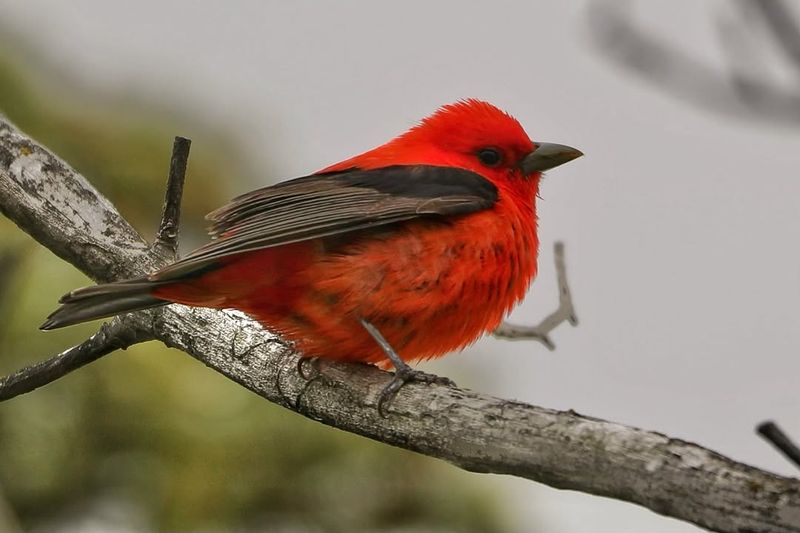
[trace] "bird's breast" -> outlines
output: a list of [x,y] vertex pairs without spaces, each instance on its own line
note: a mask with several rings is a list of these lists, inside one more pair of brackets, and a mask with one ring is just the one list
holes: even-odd
[[375,325],[405,360],[415,360],[437,357],[470,344],[487,331],[492,331],[524,296],[535,274],[538,244],[533,212],[489,210],[444,221],[422,220],[406,223],[394,230],[375,233],[334,246],[318,243],[318,258],[291,283],[306,288],[288,303],[282,319],[279,312],[263,318],[293,340],[308,354],[343,360],[381,361],[384,355],[357,320],[362,317]]

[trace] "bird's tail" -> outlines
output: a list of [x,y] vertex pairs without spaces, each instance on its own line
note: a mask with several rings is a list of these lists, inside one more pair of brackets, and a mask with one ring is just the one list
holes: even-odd
[[63,296],[59,301],[60,307],[48,316],[46,321],[40,326],[40,330],[51,330],[99,318],[109,317],[124,313],[165,305],[172,302],[151,295],[156,286],[164,285],[164,281],[152,281],[143,277],[125,281],[80,288],[72,291]]

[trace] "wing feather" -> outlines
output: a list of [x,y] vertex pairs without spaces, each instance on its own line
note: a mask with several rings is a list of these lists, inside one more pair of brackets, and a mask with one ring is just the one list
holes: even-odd
[[206,217],[212,222],[209,232],[213,240],[172,265],[151,276],[150,280],[169,280],[204,271],[218,259],[231,255],[425,217],[440,217],[472,213],[491,207],[497,201],[497,189],[492,183],[476,173],[458,168],[421,165],[388,167],[374,170],[355,169],[337,173],[312,175],[265,187],[238,197]]

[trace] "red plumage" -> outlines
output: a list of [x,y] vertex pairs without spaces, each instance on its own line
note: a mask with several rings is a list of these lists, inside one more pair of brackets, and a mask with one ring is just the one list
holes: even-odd
[[[215,240],[177,263],[136,283],[151,283],[147,290],[150,306],[168,302],[241,310],[293,342],[305,355],[347,361],[386,362],[386,354],[359,321],[372,323],[405,361],[433,358],[462,348],[496,327],[524,296],[537,270],[536,201],[542,168],[550,168],[580,155],[575,149],[550,152],[531,141],[517,120],[487,102],[468,100],[445,106],[402,135],[377,148],[324,169],[317,174],[250,193],[213,214]],[[91,306],[76,290],[45,327],[57,327],[71,323],[68,305]],[[92,314],[83,311],[80,321]],[[104,292],[92,287],[91,294]]]

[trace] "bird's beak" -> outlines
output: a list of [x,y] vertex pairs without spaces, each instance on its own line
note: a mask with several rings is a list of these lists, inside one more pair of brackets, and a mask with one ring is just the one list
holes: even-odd
[[528,175],[534,172],[539,172],[553,168],[568,162],[583,155],[582,152],[569,146],[552,143],[534,143],[535,149],[522,160],[520,167],[524,175]]

